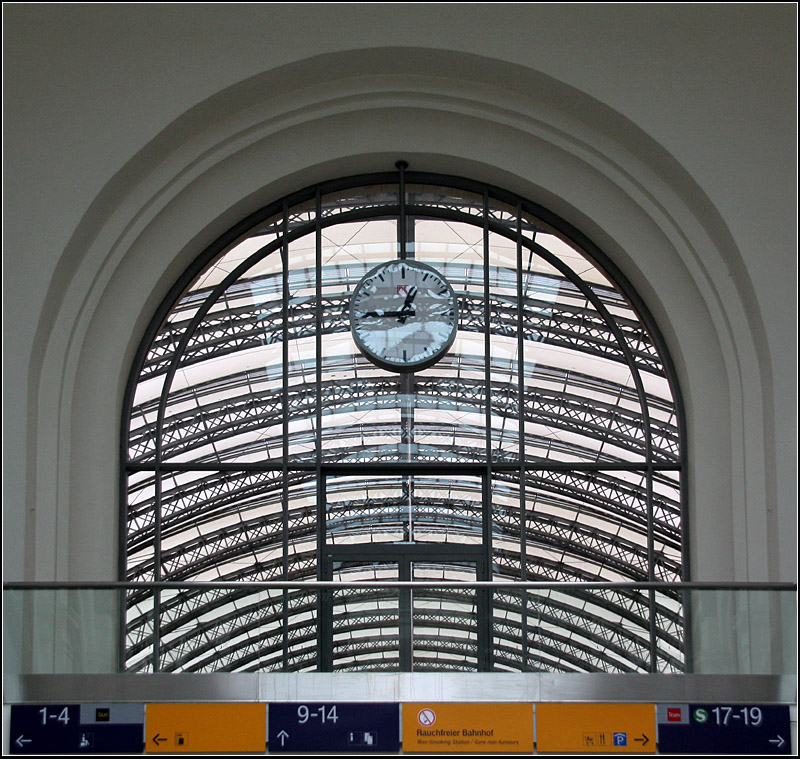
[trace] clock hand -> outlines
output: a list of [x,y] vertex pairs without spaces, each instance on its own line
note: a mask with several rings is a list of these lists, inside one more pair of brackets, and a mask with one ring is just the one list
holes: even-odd
[[410,310],[399,310],[397,311],[370,311],[362,312],[361,316],[366,317],[388,317],[392,318],[396,317],[400,317],[404,319],[409,316],[414,316],[416,311]]
[[407,294],[403,305],[400,310],[400,315],[397,320],[402,324],[404,324],[408,316],[415,315],[410,309],[418,289],[415,285],[411,287]]

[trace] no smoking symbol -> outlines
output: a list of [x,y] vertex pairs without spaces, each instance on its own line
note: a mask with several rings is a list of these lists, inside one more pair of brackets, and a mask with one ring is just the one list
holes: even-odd
[[424,726],[429,726],[434,724],[436,720],[435,712],[432,709],[427,708],[420,710],[417,717],[420,724]]

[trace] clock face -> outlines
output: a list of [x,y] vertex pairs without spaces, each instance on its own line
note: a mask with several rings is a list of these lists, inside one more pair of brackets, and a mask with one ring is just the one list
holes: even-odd
[[441,274],[431,267],[413,260],[395,260],[380,265],[367,273],[355,289],[350,305],[350,317],[352,334],[359,349],[372,361],[383,368],[395,371],[417,370],[432,365],[444,355],[454,341],[458,324],[458,308],[456,296],[451,286]]

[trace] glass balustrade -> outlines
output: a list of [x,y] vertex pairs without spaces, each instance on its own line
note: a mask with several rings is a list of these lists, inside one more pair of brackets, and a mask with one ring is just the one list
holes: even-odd
[[[475,564],[456,565],[445,575],[433,576],[423,563],[395,557],[387,557],[368,578],[345,562],[335,563],[332,581],[283,583],[100,583],[87,586],[22,583],[7,583],[4,588],[4,671],[6,675],[189,672],[349,671],[626,673],[775,675],[796,674],[797,608],[796,586],[789,584],[710,585],[705,583],[509,583],[473,581]],[[118,635],[125,607],[137,607],[137,627],[127,626],[123,642]],[[127,668],[119,667],[125,649]]]

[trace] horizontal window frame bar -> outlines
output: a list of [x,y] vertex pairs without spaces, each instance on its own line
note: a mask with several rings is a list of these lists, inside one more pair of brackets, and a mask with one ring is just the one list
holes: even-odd
[[[472,463],[457,462],[447,463],[422,461],[414,463],[397,462],[329,463],[285,463],[286,471],[318,471],[329,476],[364,473],[373,474],[379,473],[415,475],[442,474],[485,474],[488,466],[495,472],[539,471],[682,471],[682,462],[610,462],[604,463],[582,462],[484,462]],[[270,462],[250,463],[220,462],[216,463],[163,463],[149,462],[125,464],[125,471],[129,473],[148,472],[191,472],[195,471],[246,472],[284,471],[284,462],[278,458]]]

